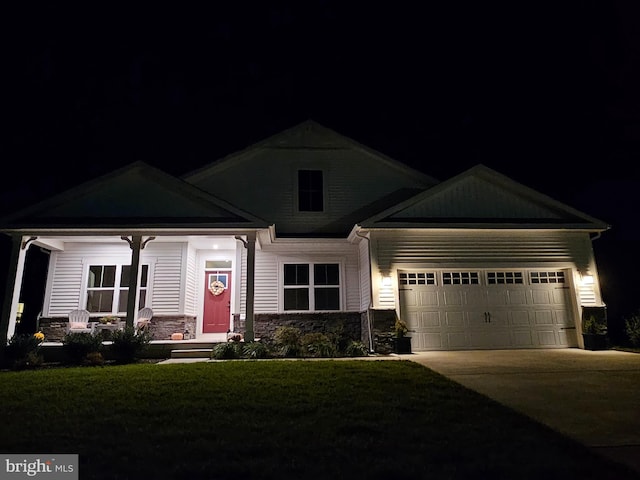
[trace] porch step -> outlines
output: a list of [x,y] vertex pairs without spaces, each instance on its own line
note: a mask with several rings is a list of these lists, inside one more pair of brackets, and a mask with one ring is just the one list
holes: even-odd
[[173,349],[171,352],[171,358],[210,358],[213,348],[190,348],[184,349],[180,349]]

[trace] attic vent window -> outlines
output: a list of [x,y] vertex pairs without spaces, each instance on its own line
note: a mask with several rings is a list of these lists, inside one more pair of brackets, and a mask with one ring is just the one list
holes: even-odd
[[298,210],[302,212],[322,212],[324,203],[323,198],[323,172],[320,170],[298,170]]

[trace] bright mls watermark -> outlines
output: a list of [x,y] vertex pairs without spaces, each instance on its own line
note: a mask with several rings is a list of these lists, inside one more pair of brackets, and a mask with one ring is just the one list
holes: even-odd
[[10,479],[14,480],[23,479],[34,479],[44,478],[50,480],[78,480],[78,454],[0,454],[0,480]]

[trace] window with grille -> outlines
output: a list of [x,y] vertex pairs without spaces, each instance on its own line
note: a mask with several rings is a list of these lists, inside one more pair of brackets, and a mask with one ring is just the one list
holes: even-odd
[[284,283],[283,288],[284,310],[309,310],[313,311],[334,310],[340,310],[340,284],[339,263],[315,263],[305,264],[284,264]]
[[[86,292],[86,309],[90,312],[94,313],[117,314],[126,313],[128,302],[128,294],[130,281],[131,265],[90,265],[89,268]],[[139,301],[138,310],[146,305],[149,271],[149,265],[140,265],[141,275],[139,286]]]
[[479,284],[479,276],[478,272],[442,272],[443,281],[443,285],[475,285]]
[[487,284],[491,285],[504,284],[524,284],[524,278],[522,272],[487,272]]
[[298,210],[302,212],[321,212],[324,210],[323,189],[323,172],[320,170],[298,170]]
[[565,279],[564,272],[544,271],[536,271],[534,272],[530,272],[530,280],[531,284],[561,284],[565,283]]
[[400,272],[399,275],[399,285],[436,285],[436,281],[435,272]]

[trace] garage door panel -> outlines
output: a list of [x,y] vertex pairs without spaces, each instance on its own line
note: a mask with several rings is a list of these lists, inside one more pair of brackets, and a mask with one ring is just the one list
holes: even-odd
[[509,304],[508,293],[507,291],[501,289],[499,290],[491,289],[486,291],[487,304],[489,307],[494,306],[505,306]]
[[558,305],[565,305],[568,301],[567,297],[569,292],[569,287],[557,287],[550,291],[551,299],[552,303]]
[[551,347],[559,345],[556,338],[555,330],[539,330],[537,333],[538,345],[540,346]]
[[426,328],[441,327],[442,325],[441,317],[440,312],[436,311],[427,311],[425,312],[421,312],[421,315],[417,318],[419,318],[418,327],[421,328]]
[[528,347],[534,347],[534,342],[532,332],[529,330],[514,330],[512,336],[513,342],[515,346],[523,348]]
[[399,291],[400,295],[400,299],[403,304],[409,307],[413,307],[418,306],[418,300],[417,291],[410,289],[403,289]]
[[461,311],[449,311],[445,313],[446,325],[448,327],[464,327],[466,326],[464,318],[464,313]]
[[526,291],[522,290],[523,289],[517,290],[510,289],[508,292],[508,304],[516,306],[519,305],[524,305],[528,304],[527,299]]
[[530,314],[529,310],[510,310],[511,317],[510,315],[511,322],[510,320],[511,325],[516,326],[531,326]]
[[439,298],[439,292],[435,291],[422,291],[418,293],[419,303],[420,306],[431,307],[438,306],[440,305]]
[[419,314],[418,312],[414,310],[415,311],[405,311],[404,315],[403,315],[408,326],[410,325],[414,327],[418,327],[419,322],[418,319]]
[[464,305],[473,305],[473,306],[481,304],[486,304],[486,293],[483,289],[477,287],[471,288],[466,287],[464,291]]
[[442,306],[460,306],[464,304],[464,292],[456,291],[446,291],[441,294],[443,299]]
[[531,291],[532,304],[537,305],[550,305],[555,304],[551,291],[547,290],[540,290],[536,289]]
[[534,325],[553,325],[553,312],[550,310],[536,310],[534,313]]

